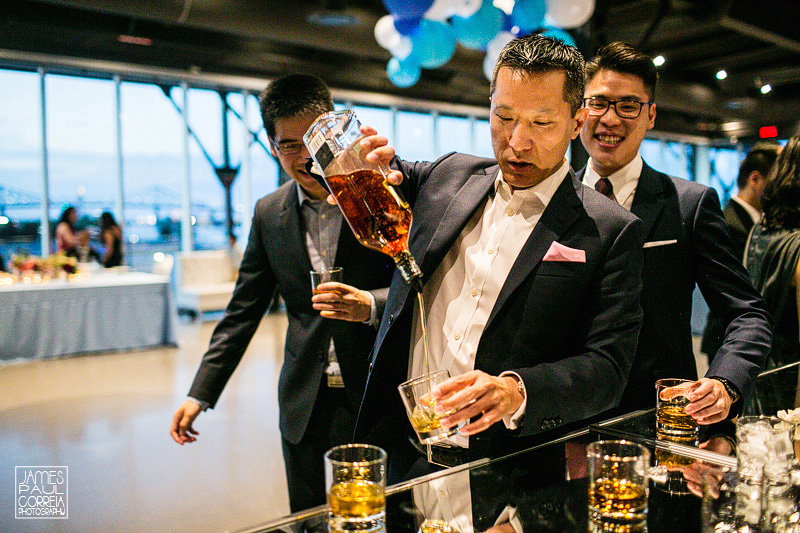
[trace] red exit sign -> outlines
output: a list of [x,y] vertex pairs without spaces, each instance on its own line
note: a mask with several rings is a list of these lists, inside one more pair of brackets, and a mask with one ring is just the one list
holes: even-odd
[[759,128],[759,138],[765,139],[768,138],[776,138],[778,135],[777,126],[764,126]]

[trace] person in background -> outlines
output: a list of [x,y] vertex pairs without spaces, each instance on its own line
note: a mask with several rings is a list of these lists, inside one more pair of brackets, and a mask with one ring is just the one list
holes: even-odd
[[123,260],[122,241],[122,232],[120,227],[113,216],[110,212],[102,212],[100,222],[101,233],[100,237],[105,249],[102,259],[102,263],[105,268],[109,268],[122,265]]
[[628,384],[620,407],[625,410],[655,407],[655,381],[660,378],[698,379],[692,344],[691,319],[693,289],[697,284],[712,311],[725,321],[725,334],[722,346],[711,358],[708,371],[697,383],[686,409],[700,424],[708,425],[730,418],[739,412],[770,349],[772,335],[768,317],[762,298],[753,287],[729,236],[716,192],[702,185],[655,171],[642,160],[639,149],[646,132],[654,127],[656,115],[655,92],[658,74],[651,58],[626,43],[614,42],[600,49],[597,56],[587,63],[584,105],[588,115],[579,138],[591,157],[580,174],[585,184],[597,189],[641,219],[644,224],[643,246],[644,258],[642,304],[644,319]]
[[68,256],[75,257],[79,263],[88,263],[94,261],[99,262],[100,256],[91,244],[89,233],[86,231],[77,232],[78,242],[72,251],[67,253]]
[[[513,39],[500,54],[490,87],[490,133],[496,160],[451,153],[432,163],[397,160],[386,138],[366,126],[367,137],[361,142],[369,160],[391,164],[390,183],[397,184],[414,211],[408,244],[423,273],[424,316],[413,289],[395,274],[370,365],[370,372],[356,427],[356,440],[380,445],[388,451],[390,482],[448,465],[512,452],[617,406],[624,388],[641,323],[639,296],[641,288],[640,220],[591,189],[579,184],[564,155],[583,124],[583,58],[575,48],[537,34]],[[449,442],[426,449],[418,445],[396,387],[408,378],[424,374],[427,366],[432,370],[449,369],[451,377],[432,390],[441,412],[453,412],[439,421],[445,428],[465,424]],[[431,362],[426,366],[421,317],[425,316]]]
[[[195,442],[198,433],[192,425],[202,410],[214,407],[223,389],[237,365],[277,291],[284,298],[288,319],[285,349],[278,387],[279,421],[292,513],[326,503],[323,453],[331,447],[351,442],[356,415],[366,379],[368,354],[372,346],[394,268],[391,258],[360,245],[341,215],[339,208],[324,201],[328,193],[304,168],[309,154],[301,138],[318,116],[334,109],[330,93],[321,78],[297,73],[274,80],[260,95],[261,112],[273,155],[292,180],[258,201],[234,292],[224,316],[215,329],[187,398],[174,414],[170,435],[180,444]],[[312,296],[310,271],[335,267],[343,268],[344,283],[331,282],[318,285],[320,293]]]
[[78,217],[76,208],[72,206],[68,206],[64,210],[56,226],[55,231],[56,253],[60,253],[69,254],[74,253],[74,250],[78,243],[78,233],[75,228]]
[[[749,233],[754,224],[761,219],[761,200],[767,176],[775,161],[781,148],[778,143],[766,142],[759,142],[751,148],[747,155],[740,165],[737,181],[738,191],[736,195],[731,198],[723,213],[738,257],[743,257],[746,241]],[[709,313],[702,340],[700,351],[705,354],[715,354],[721,346],[724,333],[724,322],[713,313]]]
[[783,149],[767,178],[762,198],[763,218],[753,228],[746,246],[744,261],[756,288],[761,292],[774,322],[774,340],[767,364],[769,368],[780,366],[800,360],[800,234],[800,136],[793,136]]

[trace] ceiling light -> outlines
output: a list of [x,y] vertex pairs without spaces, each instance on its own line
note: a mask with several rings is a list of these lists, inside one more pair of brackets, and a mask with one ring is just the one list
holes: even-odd
[[716,74],[716,78],[720,80],[723,80],[727,78],[727,72],[724,70],[719,70]]
[[658,67],[663,65],[665,63],[665,59],[663,55],[659,55],[653,59],[653,61],[654,65]]
[[772,89],[771,85],[769,84],[765,84],[761,86],[760,90],[762,94],[766,94],[770,92]]
[[135,35],[120,34],[117,38],[118,41],[123,43],[130,44],[134,44],[144,46],[150,46],[153,44],[153,40],[149,38],[143,37],[133,36]]

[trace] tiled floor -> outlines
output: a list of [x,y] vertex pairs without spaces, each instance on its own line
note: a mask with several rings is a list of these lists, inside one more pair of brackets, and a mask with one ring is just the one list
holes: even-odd
[[[185,396],[216,322],[180,323],[180,347],[128,353],[76,357],[54,360],[0,365],[0,531],[149,532],[210,532],[242,529],[289,513],[278,427],[276,387],[281,362],[286,319],[280,314],[265,317],[238,369],[224,391],[217,408],[200,415],[194,426],[200,433],[197,442],[180,447],[168,434],[172,415]],[[68,466],[68,520],[16,520],[14,516],[15,466]]]

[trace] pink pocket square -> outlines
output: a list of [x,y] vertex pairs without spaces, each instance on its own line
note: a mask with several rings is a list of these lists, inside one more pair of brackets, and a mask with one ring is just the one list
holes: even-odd
[[585,251],[571,248],[554,241],[551,245],[544,257],[543,261],[579,262],[584,264],[586,261]]

